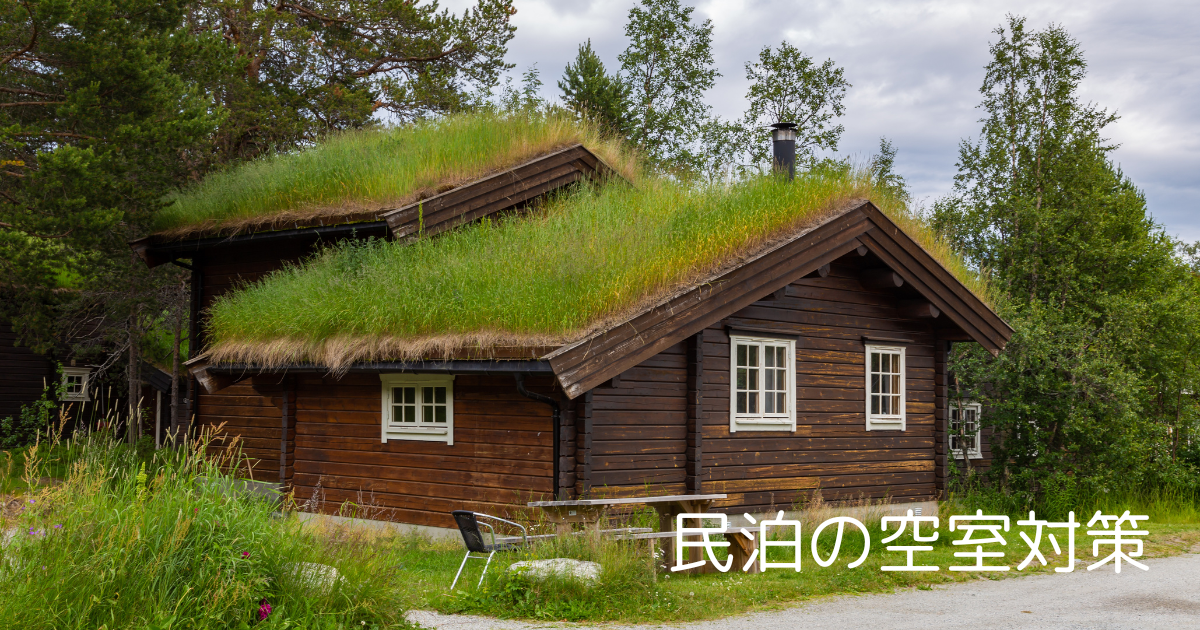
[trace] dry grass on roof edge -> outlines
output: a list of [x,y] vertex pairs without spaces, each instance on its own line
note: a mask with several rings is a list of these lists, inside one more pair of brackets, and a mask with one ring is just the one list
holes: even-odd
[[831,200],[822,208],[806,216],[791,227],[730,258],[696,270],[670,287],[646,296],[620,311],[598,319],[584,329],[563,335],[516,334],[504,331],[488,330],[465,333],[414,337],[380,336],[340,336],[323,339],[318,342],[284,337],[263,341],[223,341],[209,348],[203,355],[211,364],[236,364],[253,365],[266,370],[274,370],[293,365],[313,365],[327,368],[331,374],[342,375],[355,364],[394,361],[512,358],[513,350],[549,350],[588,339],[626,322],[642,313],[664,305],[697,286],[711,282],[751,260],[766,254],[868,201],[858,197],[844,197]]
[[[491,165],[449,173],[432,184],[416,188],[403,195],[369,201],[345,200],[337,204],[315,203],[283,210],[266,215],[237,218],[210,218],[155,231],[152,236],[164,241],[217,236],[233,236],[244,232],[278,230],[350,223],[378,221],[382,213],[438,195],[463,185],[510,169],[539,157],[576,145],[581,144],[613,171],[631,183],[640,180],[640,168],[635,150],[622,140],[608,135],[591,127],[586,123],[573,122],[575,136],[569,138],[531,144],[521,143],[515,145]],[[344,133],[382,133],[378,129]]]

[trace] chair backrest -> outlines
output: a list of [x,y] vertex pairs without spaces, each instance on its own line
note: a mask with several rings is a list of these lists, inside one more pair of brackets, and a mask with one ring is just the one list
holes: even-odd
[[484,553],[488,552],[488,546],[484,543],[477,519],[474,512],[465,510],[456,510],[451,512],[457,524],[466,546],[469,551],[474,552]]

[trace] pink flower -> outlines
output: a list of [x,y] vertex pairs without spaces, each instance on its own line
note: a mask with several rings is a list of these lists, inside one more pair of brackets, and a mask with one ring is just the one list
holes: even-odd
[[245,551],[242,552],[242,557],[245,558],[249,557],[251,552]]
[[263,621],[267,619],[272,610],[272,608],[265,598],[260,600],[259,615],[260,621]]

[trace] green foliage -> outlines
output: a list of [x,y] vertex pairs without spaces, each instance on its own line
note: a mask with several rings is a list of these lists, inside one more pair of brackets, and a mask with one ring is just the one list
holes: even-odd
[[776,51],[767,45],[760,51],[758,61],[745,63],[746,77],[751,84],[746,95],[749,104],[743,123],[750,134],[746,148],[755,163],[770,163],[770,143],[762,141],[762,128],[778,122],[793,122],[797,124],[796,159],[799,164],[815,161],[814,153],[817,149],[835,151],[844,128],[831,122],[845,113],[843,101],[847,88],[852,86],[844,79],[844,71],[829,58],[819,65],[809,56],[784,40]]
[[[146,461],[132,448],[114,443],[107,435],[97,434],[70,446],[72,458],[63,484],[29,490],[21,499],[26,508],[7,525],[18,527],[16,538],[0,550],[0,626],[28,628],[286,628],[407,627],[401,600],[406,590],[393,580],[396,557],[391,542],[336,531],[332,535],[274,512],[275,504],[236,490],[219,469],[232,460],[205,455],[205,445],[153,452]],[[343,578],[325,587],[305,579],[295,563],[312,562],[335,567]],[[47,473],[44,446],[24,452],[31,478]],[[260,602],[265,599],[272,609],[266,620],[259,621]]]
[[511,65],[504,62],[507,44],[516,31],[509,21],[515,11],[510,0],[484,0],[456,15],[432,2],[397,0],[346,3],[326,0],[305,0],[283,3],[248,3],[235,0],[205,0],[194,5],[187,22],[195,31],[223,36],[240,62],[235,71],[221,77],[212,87],[231,114],[216,138],[222,161],[239,160],[306,145],[331,131],[372,126],[380,109],[392,118],[406,122],[471,107],[473,91],[487,91]]
[[705,147],[695,147],[711,108],[703,100],[704,93],[713,87],[718,76],[712,56],[712,25],[710,19],[696,25],[691,17],[695,7],[682,7],[679,0],[643,0],[630,11],[625,33],[630,45],[617,57],[622,65],[622,78],[629,85],[630,113],[630,139],[643,150],[652,163],[678,169],[695,169],[704,159]]
[[222,52],[219,35],[197,34],[184,27],[184,4],[176,1],[138,0],[15,1],[0,1],[0,37],[5,53],[0,68],[0,160],[0,282],[14,297],[3,301],[3,309],[28,345],[44,352],[55,344],[60,307],[80,296],[59,289],[110,290],[129,265],[127,240],[140,233],[165,193],[188,176],[190,161],[205,152],[204,143],[223,118],[219,107],[194,84],[233,59]]
[[984,402],[984,423],[995,427],[993,481],[1020,504],[1036,505],[1064,487],[1089,496],[1144,484],[1198,484],[1196,468],[1178,456],[1196,435],[1197,350],[1200,346],[1200,285],[1174,244],[1148,216],[1143,195],[1108,159],[1110,150],[1101,133],[1116,117],[1078,98],[1077,89],[1087,67],[1078,44],[1060,26],[1029,32],[1020,18],[1010,18],[1007,29],[999,28],[983,86],[985,116],[980,139],[962,144],[954,196],[935,204],[933,222],[976,266],[988,270],[997,289],[1004,291],[1003,312],[1016,332],[1004,353],[994,358],[974,347],[956,348],[952,365],[965,396]]
[[563,77],[557,84],[563,95],[563,100],[567,107],[579,116],[590,119],[610,132],[624,137],[630,132],[630,87],[617,76],[607,74],[601,60],[592,49],[590,39],[584,44],[580,45],[575,60],[566,66]]
[[[848,199],[868,197],[919,239],[928,235],[901,203],[873,187],[869,173],[817,170],[788,183],[764,176],[725,186],[695,187],[672,180],[643,180],[636,188],[613,184],[594,189],[585,188],[547,204],[542,214],[463,228],[409,244],[382,242],[344,245],[219,299],[211,309],[210,328],[215,358],[227,352],[255,362],[309,360],[331,366],[372,356],[391,359],[442,352],[425,338],[468,344],[558,342],[687,283],[696,281],[775,238],[812,223]],[[945,246],[927,238],[921,243],[972,284],[971,275]]]
[[892,195],[908,202],[911,198],[905,178],[895,171],[895,157],[898,151],[887,137],[881,137],[879,153],[873,156],[870,167],[875,187],[890,191]]
[[[59,404],[53,399],[62,396],[63,387],[60,382],[57,387],[48,385],[43,391],[39,399],[23,405],[17,418],[7,417],[0,420],[0,450],[5,450],[24,447],[36,442],[40,436],[47,436]],[[58,394],[52,397],[54,391]]]

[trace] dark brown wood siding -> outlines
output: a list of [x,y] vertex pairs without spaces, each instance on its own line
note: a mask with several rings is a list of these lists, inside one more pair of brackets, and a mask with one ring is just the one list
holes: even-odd
[[55,378],[55,366],[49,358],[17,344],[15,330],[7,323],[0,323],[0,418],[19,416],[22,405],[30,403],[40,397],[45,385]]
[[[869,263],[853,254],[832,265],[829,276],[805,278],[703,330],[701,491],[727,493],[731,497],[720,506],[732,510],[788,509],[812,498],[818,489],[824,501],[880,500],[915,501],[935,498],[939,490],[935,473],[937,452],[934,319],[910,319],[898,314],[899,302],[912,296],[897,291],[865,289],[858,279],[859,267]],[[612,495],[638,494],[651,485],[656,492],[685,492],[687,449],[687,346],[684,342],[620,375],[618,387],[602,386],[592,389],[592,489]],[[730,365],[729,329],[768,329],[799,334],[796,360],[797,427],[795,432],[729,431]],[[865,425],[865,336],[906,338],[906,431],[867,431]]]
[[[240,437],[239,445],[250,469],[240,473],[259,481],[279,482],[279,467],[281,448],[280,436],[283,430],[283,394],[287,385],[286,377],[279,375],[258,376],[236,383],[214,394],[205,393],[201,388],[199,395],[200,423],[208,427],[222,427],[220,434],[227,438]],[[223,449],[229,442],[218,440],[212,444],[211,450]],[[291,461],[285,475],[290,476]]]
[[626,496],[642,494],[651,486],[655,493],[682,494],[686,492],[686,448],[688,427],[687,404],[687,343],[680,343],[621,374],[619,378],[592,390],[590,490],[595,496]]
[[[321,512],[336,513],[345,501],[361,507],[357,515],[428,526],[454,527],[451,510],[470,509],[493,514],[507,513],[533,499],[552,496],[552,431],[550,406],[519,395],[512,377],[458,375],[454,383],[454,444],[397,440],[381,443],[381,384],[378,374],[355,374],[339,379],[311,375],[297,377],[295,471],[293,482],[297,501]],[[547,377],[530,377],[526,386],[531,390],[550,394],[552,381]]]

